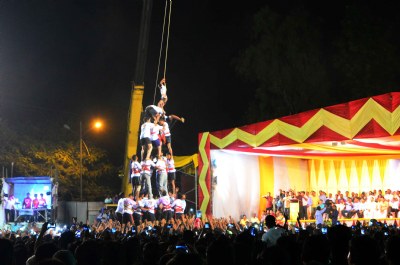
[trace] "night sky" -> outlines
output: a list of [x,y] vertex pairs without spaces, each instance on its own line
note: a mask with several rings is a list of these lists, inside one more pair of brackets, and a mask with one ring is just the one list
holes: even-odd
[[[66,122],[76,129],[81,119],[85,124],[95,117],[102,117],[106,123],[106,130],[100,135],[91,135],[98,145],[108,150],[114,162],[122,164],[125,148],[127,115],[130,102],[131,82],[134,78],[141,11],[141,0],[102,1],[43,0],[39,1],[24,0],[12,1],[0,1],[0,118],[19,123],[36,120],[60,127]],[[243,125],[245,112],[252,97],[252,88],[235,75],[233,61],[246,46],[249,40],[253,16],[267,1],[245,1],[240,3],[233,1],[190,1],[174,0],[173,5],[167,71],[168,92],[169,100],[165,111],[187,118],[186,124],[177,124],[172,128],[174,155],[188,155],[196,152],[198,132],[213,131]],[[154,0],[145,82],[144,106],[152,104],[155,84],[164,8],[165,1]],[[317,1],[305,1],[311,12],[339,18],[343,8],[325,7]],[[284,12],[292,1],[276,1],[275,8]]]

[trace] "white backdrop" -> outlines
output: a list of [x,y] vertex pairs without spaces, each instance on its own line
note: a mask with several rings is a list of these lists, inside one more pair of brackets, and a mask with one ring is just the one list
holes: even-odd
[[274,191],[272,192],[273,196],[279,195],[278,194],[279,189],[287,190],[291,189],[295,189],[297,191],[305,191],[309,190],[309,180],[308,165],[307,160],[294,158],[273,157],[274,177]]
[[211,153],[211,159],[213,170],[213,175],[217,177],[217,183],[215,186],[212,194],[213,198],[213,216],[218,217],[226,217],[231,216],[237,220],[242,214],[246,214],[249,219],[252,213],[258,213],[258,211],[260,200],[260,181],[258,156],[254,155],[244,155],[236,153],[232,153],[228,151],[212,150]]

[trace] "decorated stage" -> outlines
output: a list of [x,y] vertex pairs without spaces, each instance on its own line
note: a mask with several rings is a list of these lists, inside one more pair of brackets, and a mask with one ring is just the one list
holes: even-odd
[[301,191],[322,190],[334,194],[338,191],[358,192],[376,190],[400,190],[400,92],[393,92],[385,94],[309,111],[281,118],[214,132],[204,132],[199,134],[199,204],[202,211],[215,217],[232,216],[236,218],[243,214],[260,213],[265,207],[264,201],[260,197],[270,191],[273,196],[280,189]]

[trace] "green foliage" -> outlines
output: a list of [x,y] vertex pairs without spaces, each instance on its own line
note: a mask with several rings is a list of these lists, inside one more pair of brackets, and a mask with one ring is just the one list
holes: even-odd
[[267,6],[261,10],[255,15],[251,35],[251,43],[239,56],[236,61],[236,69],[239,75],[247,79],[250,87],[245,91],[251,91],[254,95],[254,99],[248,111],[248,122],[259,121],[279,117],[364,97],[372,96],[397,90],[400,85],[400,80],[398,72],[400,68],[400,40],[398,36],[400,29],[400,20],[397,15],[396,8],[397,4],[379,5],[357,1],[342,3],[342,8],[335,8],[343,13],[333,16],[326,10],[322,12],[310,7],[304,8],[299,2],[289,11],[277,11]]
[[[42,131],[42,136],[40,140],[30,137],[26,134],[19,134],[9,128],[4,121],[0,121],[0,166],[8,166],[14,161],[14,176],[52,176],[59,181],[59,194],[63,200],[80,200],[80,155],[79,142],[73,141],[62,142],[50,137],[45,138],[46,131]],[[90,146],[90,157],[84,149],[83,156],[82,170],[83,176],[83,200],[103,200],[105,195],[116,193],[120,186],[116,168],[109,162],[105,151],[96,147]]]
[[400,66],[398,44],[398,36],[399,22],[397,16],[391,16],[388,12],[392,6],[388,5],[385,10],[376,10],[366,5],[360,4],[352,4],[347,6],[343,20],[341,21],[342,29],[341,35],[334,44],[337,52],[333,60],[338,73],[339,81],[339,85],[348,93],[355,98],[363,97],[367,95],[373,95],[390,90],[397,91],[399,84],[399,79],[398,70]]
[[315,106],[326,103],[327,95],[322,90],[329,90],[329,84],[328,79],[321,55],[321,46],[319,27],[312,27],[307,12],[302,9],[286,16],[273,12],[270,8],[266,7],[255,16],[252,43],[241,55],[237,64],[237,71],[249,80],[253,80],[256,87],[254,104],[251,105],[249,117],[251,121],[265,119],[299,112],[307,106]]

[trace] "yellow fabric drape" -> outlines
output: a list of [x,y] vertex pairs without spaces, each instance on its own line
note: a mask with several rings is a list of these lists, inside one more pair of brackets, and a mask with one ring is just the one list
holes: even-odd
[[[320,189],[324,190],[329,193],[333,193],[339,190],[343,193],[346,191],[355,192],[360,192],[372,190],[387,189],[397,185],[394,185],[400,181],[400,175],[393,172],[395,171],[393,164],[399,160],[381,159],[359,159],[335,161],[316,160],[312,160],[309,160],[310,188],[315,189],[315,184]],[[318,180],[316,180],[316,176],[318,176]]]
[[193,162],[196,169],[198,166],[198,154],[192,154],[194,155],[186,156],[174,156],[175,167],[178,168],[185,166]]
[[318,191],[317,178],[316,172],[315,169],[315,160],[310,160],[311,165],[310,166],[310,190]]
[[[273,191],[274,193],[274,173],[273,158],[271,157],[259,157],[259,161],[260,181],[260,195],[262,196],[267,194],[267,192],[271,192],[271,196],[274,196]],[[262,213],[266,206],[266,202],[264,198],[260,198],[259,211],[259,215],[260,217]]]

